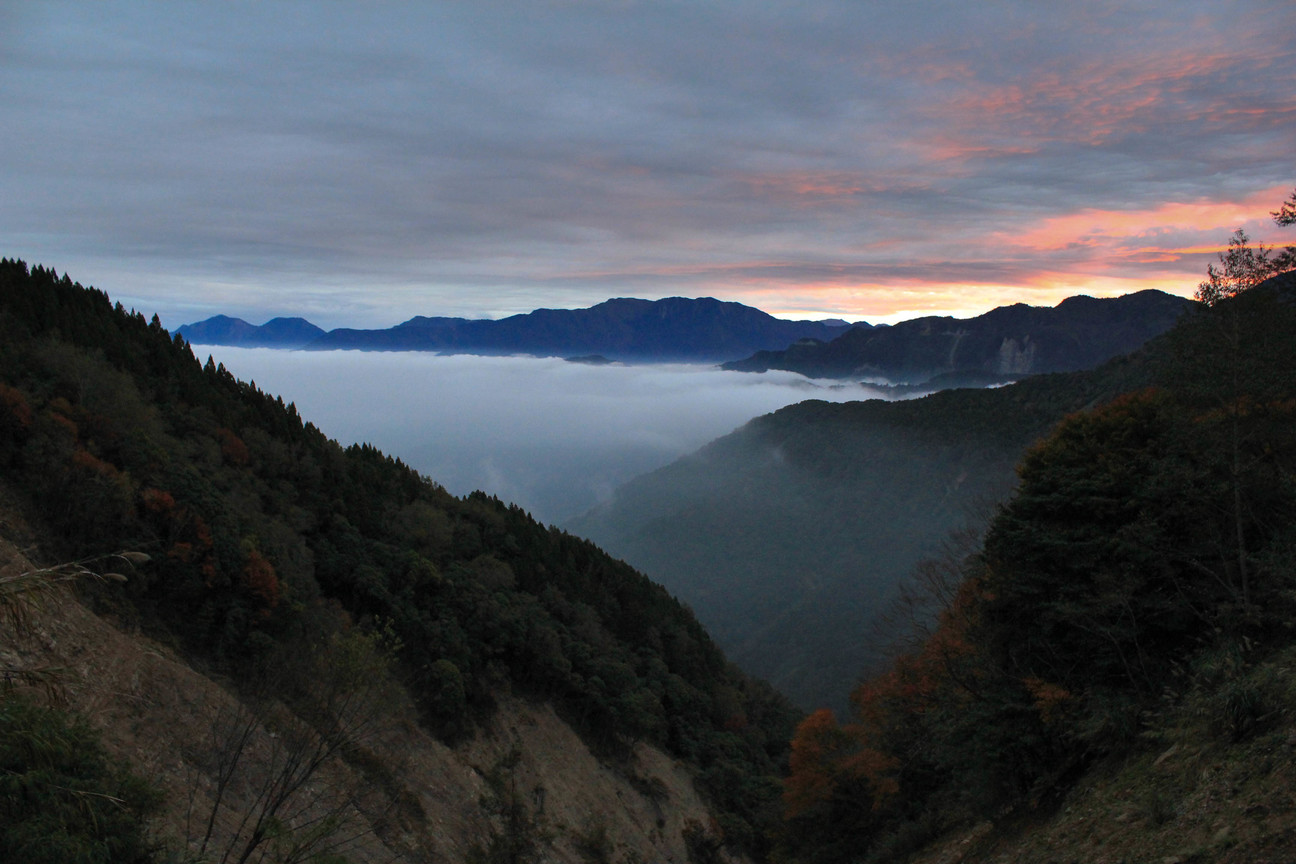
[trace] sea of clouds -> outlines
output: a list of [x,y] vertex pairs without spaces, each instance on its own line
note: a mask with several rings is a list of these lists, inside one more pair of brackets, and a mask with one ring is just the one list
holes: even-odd
[[642,473],[656,469],[763,414],[809,398],[839,401],[876,397],[877,392],[859,385],[810,380],[790,372],[738,373],[700,365],[585,365],[555,358],[448,356],[417,352],[302,351],[194,345],[194,352],[204,360],[209,354],[239,378],[295,404],[304,418],[341,443],[371,443],[459,495],[480,489],[526,509],[543,522],[558,524],[608,498],[617,486]]

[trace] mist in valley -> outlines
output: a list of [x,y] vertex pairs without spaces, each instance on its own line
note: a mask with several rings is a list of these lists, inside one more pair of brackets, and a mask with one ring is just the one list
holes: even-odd
[[845,401],[877,397],[879,392],[862,385],[810,380],[791,372],[737,373],[699,365],[588,365],[555,358],[448,356],[416,352],[297,351],[195,345],[192,350],[203,360],[210,354],[237,377],[295,404],[304,418],[344,445],[367,442],[398,458],[458,496],[479,489],[521,506],[544,523],[559,524],[606,500],[620,483],[662,466],[758,416],[806,399]]

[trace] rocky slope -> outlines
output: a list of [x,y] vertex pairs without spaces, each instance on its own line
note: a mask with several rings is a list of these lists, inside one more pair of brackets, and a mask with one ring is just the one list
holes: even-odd
[[[320,813],[335,812],[340,828],[330,843],[351,862],[492,860],[506,843],[529,859],[558,862],[689,861],[689,842],[706,844],[715,827],[685,765],[642,743],[624,763],[612,764],[597,758],[550,706],[500,694],[499,709],[488,727],[454,748],[440,743],[418,727],[409,708],[392,713],[365,741],[363,751],[328,760],[303,791],[301,806]],[[230,745],[221,725],[247,716],[248,707],[223,683],[194,668],[167,645],[123,629],[89,611],[65,589],[41,605],[31,638],[16,643],[8,632],[0,643],[0,664],[9,669],[57,669],[54,702],[86,717],[100,731],[106,747],[165,793],[165,807],[155,832],[174,848],[197,850],[215,808],[214,826],[206,848],[210,860],[220,860],[242,818],[257,809],[261,784],[272,777],[282,755],[282,728],[253,722],[244,750],[250,770],[234,778],[218,807],[219,757]],[[7,509],[0,518],[0,574],[11,575],[34,567],[15,545],[30,538],[20,519]]]
[[[1296,857],[1296,802],[1292,798],[1293,759],[1296,754],[1296,721],[1287,710],[1260,737],[1243,742],[1234,742],[1188,730],[1177,740],[1164,740],[1129,758],[1107,762],[1090,771],[1060,803],[1034,811],[1014,812],[940,838],[910,859],[913,864],[1030,864],[1073,861],[1100,864],[1132,862],[1243,864],[1280,864]],[[1290,697],[1291,669],[1281,669]]]

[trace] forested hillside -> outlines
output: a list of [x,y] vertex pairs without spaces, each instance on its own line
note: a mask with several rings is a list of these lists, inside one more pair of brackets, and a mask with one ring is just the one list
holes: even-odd
[[549,702],[606,760],[624,759],[636,741],[653,742],[691,765],[717,820],[694,838],[698,849],[728,847],[760,856],[777,810],[777,778],[796,715],[780,695],[733,669],[690,613],[658,586],[582,539],[540,525],[519,509],[480,494],[461,499],[368,445],[341,447],[300,417],[293,406],[193,356],[182,338],[53,271],[6,259],[0,263],[0,466],[37,531],[44,555],[60,562],[127,548],[149,556],[124,582],[91,580],[83,586],[88,603],[226,676],[241,693],[274,686],[276,697],[313,722],[326,740],[336,718],[316,694],[321,668],[351,668],[360,656],[391,659],[391,672],[414,700],[422,726],[449,742],[471,736],[506,695]]
[[[1296,684],[1290,676],[1296,591],[1296,277],[1289,272],[1236,295],[1218,294],[1172,332],[1145,358],[1152,385],[1069,417],[1025,455],[1018,490],[992,519],[984,543],[927,575],[913,599],[938,611],[933,619],[918,615],[909,652],[853,692],[851,714],[842,724],[826,709],[809,717],[798,730],[787,788],[786,855],[803,862],[896,861],[949,828],[989,821],[965,840],[959,860],[995,860],[996,843],[1050,811],[1086,772],[1101,761],[1129,800],[1121,822],[1090,824],[1052,856],[1094,855],[1113,837],[1109,854],[1129,860],[1290,860],[1293,825],[1279,815],[1289,785],[1278,757],[1296,729]],[[1101,777],[1090,777],[1091,789],[1105,788]]]
[[1037,376],[1000,389],[953,389],[910,401],[804,402],[757,419],[700,451],[619,488],[613,500],[567,526],[648,573],[688,603],[734,661],[772,683],[807,709],[829,705],[842,708],[857,676],[879,660],[877,624],[897,586],[922,559],[938,554],[946,537],[968,525],[982,526],[992,505],[1011,492],[1015,466],[1025,448],[1067,414],[1150,382],[1146,358],[1139,353],[1088,372]]

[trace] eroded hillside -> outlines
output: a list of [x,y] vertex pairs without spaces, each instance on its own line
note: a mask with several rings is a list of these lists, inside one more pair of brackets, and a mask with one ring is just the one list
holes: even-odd
[[[496,860],[506,845],[526,859],[567,862],[604,861],[689,861],[688,836],[696,844],[716,835],[714,821],[694,787],[688,766],[643,743],[619,763],[598,759],[549,705],[504,696],[492,721],[466,741],[448,747],[420,728],[410,704],[396,705],[357,741],[355,749],[327,757],[278,811],[283,817],[301,810],[309,818],[329,817],[335,824],[315,838],[317,851],[332,850],[355,862]],[[66,588],[40,604],[29,639],[0,645],[0,664],[11,670],[54,669],[51,703],[89,718],[108,749],[165,794],[154,832],[173,848],[205,849],[209,861],[237,860],[250,834],[247,819],[269,805],[267,785],[285,775],[291,726],[305,722],[280,705],[281,714],[248,704],[223,683],[195,669],[173,649],[137,633],[128,633],[86,609]],[[10,511],[0,521],[0,574],[36,569],[11,541],[19,522]],[[244,763],[226,777],[220,769],[238,754]]]
[[[539,524],[523,511],[480,493],[460,499],[367,444],[342,448],[300,417],[293,406],[194,358],[184,340],[52,270],[0,261],[0,466],[43,562],[92,561],[121,548],[149,556],[125,581],[81,580],[80,595],[99,614],[150,641],[134,654],[153,658],[103,693],[121,697],[124,727],[145,728],[152,720],[129,713],[154,697],[148,681],[203,671],[180,718],[149,738],[212,727],[192,711],[214,713],[242,756],[229,769],[213,831],[240,812],[240,771],[293,758],[355,780],[354,808],[394,850],[440,849],[454,861],[476,848],[486,861],[521,860],[548,843],[560,857],[579,847],[598,857],[678,855],[685,826],[695,855],[764,855],[778,814],[779,776],[796,713],[776,692],[732,668],[689,611],[660,587],[587,542]],[[283,798],[278,810],[250,816],[250,834],[268,843],[341,818],[341,811],[282,812],[291,796],[314,787],[291,770],[269,794]],[[199,739],[180,738],[173,759],[212,758]],[[384,752],[427,763],[407,778]],[[98,650],[87,635],[76,657],[86,663]]]

